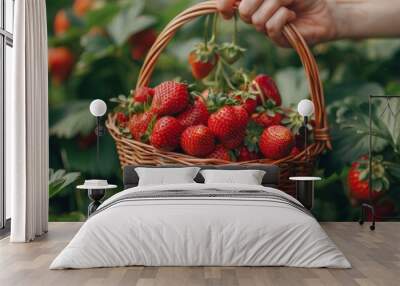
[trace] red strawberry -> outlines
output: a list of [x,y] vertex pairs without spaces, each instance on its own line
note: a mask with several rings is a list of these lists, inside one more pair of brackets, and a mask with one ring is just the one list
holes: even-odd
[[181,146],[185,153],[194,156],[200,157],[204,157],[212,153],[215,148],[214,136],[207,126],[201,125],[190,126],[190,127],[186,128],[181,137]]
[[129,121],[129,117],[124,113],[122,112],[118,112],[116,115],[116,121],[118,122],[119,126],[124,127],[125,127],[128,121]]
[[247,125],[249,118],[248,114],[245,108],[241,106],[233,106],[232,109],[233,109],[236,123],[236,128],[243,129],[244,129],[248,126]]
[[269,127],[264,130],[259,140],[259,147],[261,151],[266,158],[273,159],[279,159],[285,157],[289,155],[294,145],[294,137],[290,130],[283,126],[278,125],[274,125]]
[[73,10],[76,16],[84,16],[88,10],[92,7],[93,1],[94,0],[75,0],[73,6]]
[[263,74],[259,74],[261,75],[257,75],[254,81],[259,87],[261,91],[263,96],[267,99],[273,100],[272,101],[276,104],[274,105],[280,106],[282,103],[280,94],[278,89],[275,83],[271,77],[267,75]]
[[217,55],[215,53],[213,57],[203,60],[202,59],[198,57],[197,53],[193,50],[189,55],[188,61],[191,66],[192,75],[198,80],[202,79],[208,76],[209,74],[213,69],[218,59]]
[[249,115],[254,113],[256,109],[257,105],[257,100],[255,99],[248,98],[250,99],[246,99],[242,105],[245,108]]
[[194,103],[194,104],[189,106],[186,110],[179,114],[177,118],[180,123],[184,126],[187,127],[200,124],[207,125],[209,114],[207,108],[205,104],[201,99],[197,99]]
[[54,31],[55,35],[61,35],[65,33],[70,27],[70,21],[65,10],[59,10],[55,16],[54,23]]
[[258,154],[254,152],[250,152],[248,148],[244,146],[242,146],[238,151],[238,161],[248,161],[255,160],[259,158],[259,156]]
[[184,110],[187,106],[189,102],[189,93],[186,84],[181,83],[173,81],[165,81],[154,88],[155,93],[153,98],[152,105],[152,110],[160,116],[165,115],[172,115],[180,112]]
[[149,137],[145,135],[148,129],[149,125],[154,118],[155,120],[156,116],[151,112],[147,111],[147,112],[135,114],[130,118],[128,127],[133,138],[138,141],[147,142]]
[[294,146],[291,151],[290,154],[290,155],[295,156],[299,154],[300,154],[301,151],[300,151],[298,147]]
[[57,83],[60,83],[68,78],[73,68],[74,62],[74,57],[72,53],[68,48],[64,47],[59,47],[55,48],[50,48],[48,52],[48,59],[49,71],[51,72],[53,80]]
[[164,116],[157,120],[153,128],[150,138],[150,143],[155,147],[167,151],[171,151],[178,147],[180,141],[180,137],[183,131],[183,127],[175,117],[169,116]]
[[236,124],[236,118],[233,110],[231,106],[224,106],[214,113],[210,115],[208,121],[208,125],[213,134],[220,139],[223,138],[227,138],[231,137],[235,134]]
[[207,158],[211,158],[218,159],[226,161],[233,161],[230,154],[228,149],[227,149],[221,145],[217,145],[215,149]]
[[155,41],[157,37],[157,32],[153,29],[148,29],[137,33],[130,37],[128,41],[133,46],[131,49],[131,55],[132,59],[137,60],[143,59]]
[[229,149],[234,149],[238,147],[243,143],[245,136],[245,129],[241,129],[236,132],[236,133],[229,137],[220,139],[223,146]]
[[275,113],[275,115],[273,116],[269,116],[266,111],[261,113],[257,113],[252,115],[252,119],[258,124],[266,128],[267,127],[274,125],[279,125],[281,122],[283,118],[283,115],[280,113]]
[[154,95],[154,89],[147,87],[140,87],[134,91],[133,98],[135,102],[146,103],[146,102],[150,102],[150,100]]
[[[368,156],[363,156],[357,161],[352,163],[351,167],[348,174],[347,181],[349,189],[350,195],[353,198],[360,201],[365,201],[369,199],[369,189],[368,176],[369,172],[368,163]],[[385,169],[381,163],[376,161],[372,161],[373,179],[373,186],[377,186],[371,190],[371,199],[375,200],[379,198],[383,195],[385,190],[389,189],[389,182],[385,174]]]
[[228,140],[237,137],[238,133],[242,134],[242,131],[246,128],[248,120],[248,116],[246,111],[243,107],[239,106],[224,106],[214,113],[210,115],[208,122],[208,126],[214,134],[216,136],[221,140]]

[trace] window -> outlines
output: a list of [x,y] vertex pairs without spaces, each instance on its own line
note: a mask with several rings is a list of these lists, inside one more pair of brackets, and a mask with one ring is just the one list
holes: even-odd
[[4,180],[5,164],[4,157],[5,153],[4,146],[4,142],[5,138],[4,134],[5,122],[4,109],[6,97],[11,93],[11,70],[13,65],[11,51],[12,53],[13,42],[14,0],[0,0],[0,228],[4,229],[11,215],[10,212],[10,194],[6,191],[4,186],[5,184]]

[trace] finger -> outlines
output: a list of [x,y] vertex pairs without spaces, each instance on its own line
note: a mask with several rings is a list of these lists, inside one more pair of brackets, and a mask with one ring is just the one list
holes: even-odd
[[229,19],[233,16],[234,8],[234,4],[236,0],[218,0],[217,3],[217,10],[222,14],[223,18],[228,19]]
[[[251,19],[253,14],[259,7],[264,1],[264,0],[242,0],[239,5],[238,9],[240,17],[247,23],[251,23]],[[270,0],[265,0],[267,1],[269,1]]]
[[256,29],[259,31],[264,31],[266,22],[270,19],[279,8],[283,6],[289,5],[294,1],[292,0],[265,0],[260,6],[253,14],[251,20],[252,24],[255,25]]
[[265,29],[267,34],[271,39],[273,41],[279,45],[282,46],[287,47],[290,45],[289,44],[283,34],[283,29],[286,24],[294,20],[295,20],[296,16],[295,12],[292,11],[285,7],[280,7],[272,16],[267,22],[265,25]]

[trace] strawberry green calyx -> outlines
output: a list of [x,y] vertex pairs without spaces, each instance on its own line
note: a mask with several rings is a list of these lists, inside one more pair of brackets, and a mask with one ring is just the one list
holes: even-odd
[[215,65],[218,59],[217,53],[218,49],[216,45],[213,43],[207,43],[207,45],[203,43],[200,43],[196,44],[195,48],[191,53],[195,54],[195,58],[198,62],[205,63],[209,63]]
[[221,44],[218,50],[219,55],[229,64],[232,64],[242,57],[246,49],[243,48],[233,43],[225,43]]
[[224,106],[232,106],[238,104],[238,101],[234,98],[228,96],[222,92],[216,91],[212,89],[209,89],[207,98],[205,98],[201,96],[203,101],[206,103],[207,108],[210,113],[216,112],[219,109]]
[[[295,135],[300,133],[300,129],[302,128],[304,124],[304,120],[302,116],[296,111],[294,110],[289,110],[291,111],[287,112],[285,117],[282,121],[282,124],[289,128],[292,132]],[[311,131],[313,129],[311,124],[308,123],[307,125],[307,129]]]
[[[388,190],[390,187],[390,183],[386,169],[385,165],[388,163],[384,161],[382,156],[377,156],[372,159],[371,165],[372,175],[372,189],[377,192],[380,192],[384,190]],[[359,163],[356,169],[359,171],[359,177],[358,177],[360,181],[367,181],[370,173],[369,163],[368,159],[364,157],[357,162]]]
[[259,140],[260,137],[263,132],[264,128],[253,121],[250,121],[247,126],[245,139],[244,140],[244,144],[250,152],[258,153],[259,152],[259,148],[258,144]]
[[121,94],[118,97],[110,99],[110,102],[117,103],[117,105],[114,109],[115,113],[119,112],[123,112],[126,116],[130,116],[130,115],[143,112],[149,108],[149,105],[145,103],[134,102],[128,98],[126,96]]

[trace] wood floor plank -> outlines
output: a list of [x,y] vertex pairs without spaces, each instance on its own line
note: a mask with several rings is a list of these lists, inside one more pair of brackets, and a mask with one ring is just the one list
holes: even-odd
[[49,233],[29,244],[12,244],[6,239],[0,240],[0,286],[6,286],[54,286],[97,285],[166,286],[270,286],[292,285],[301,286],[339,285],[354,286],[395,286],[400,285],[398,277],[400,270],[400,222],[386,222],[378,223],[376,231],[372,232],[368,229],[368,225],[360,226],[356,223],[334,223],[321,224],[330,237],[343,252],[352,264],[353,269],[315,269],[280,267],[145,267],[141,266],[129,267],[50,271],[48,267],[57,254],[62,250],[80,228],[81,223],[50,223]]

